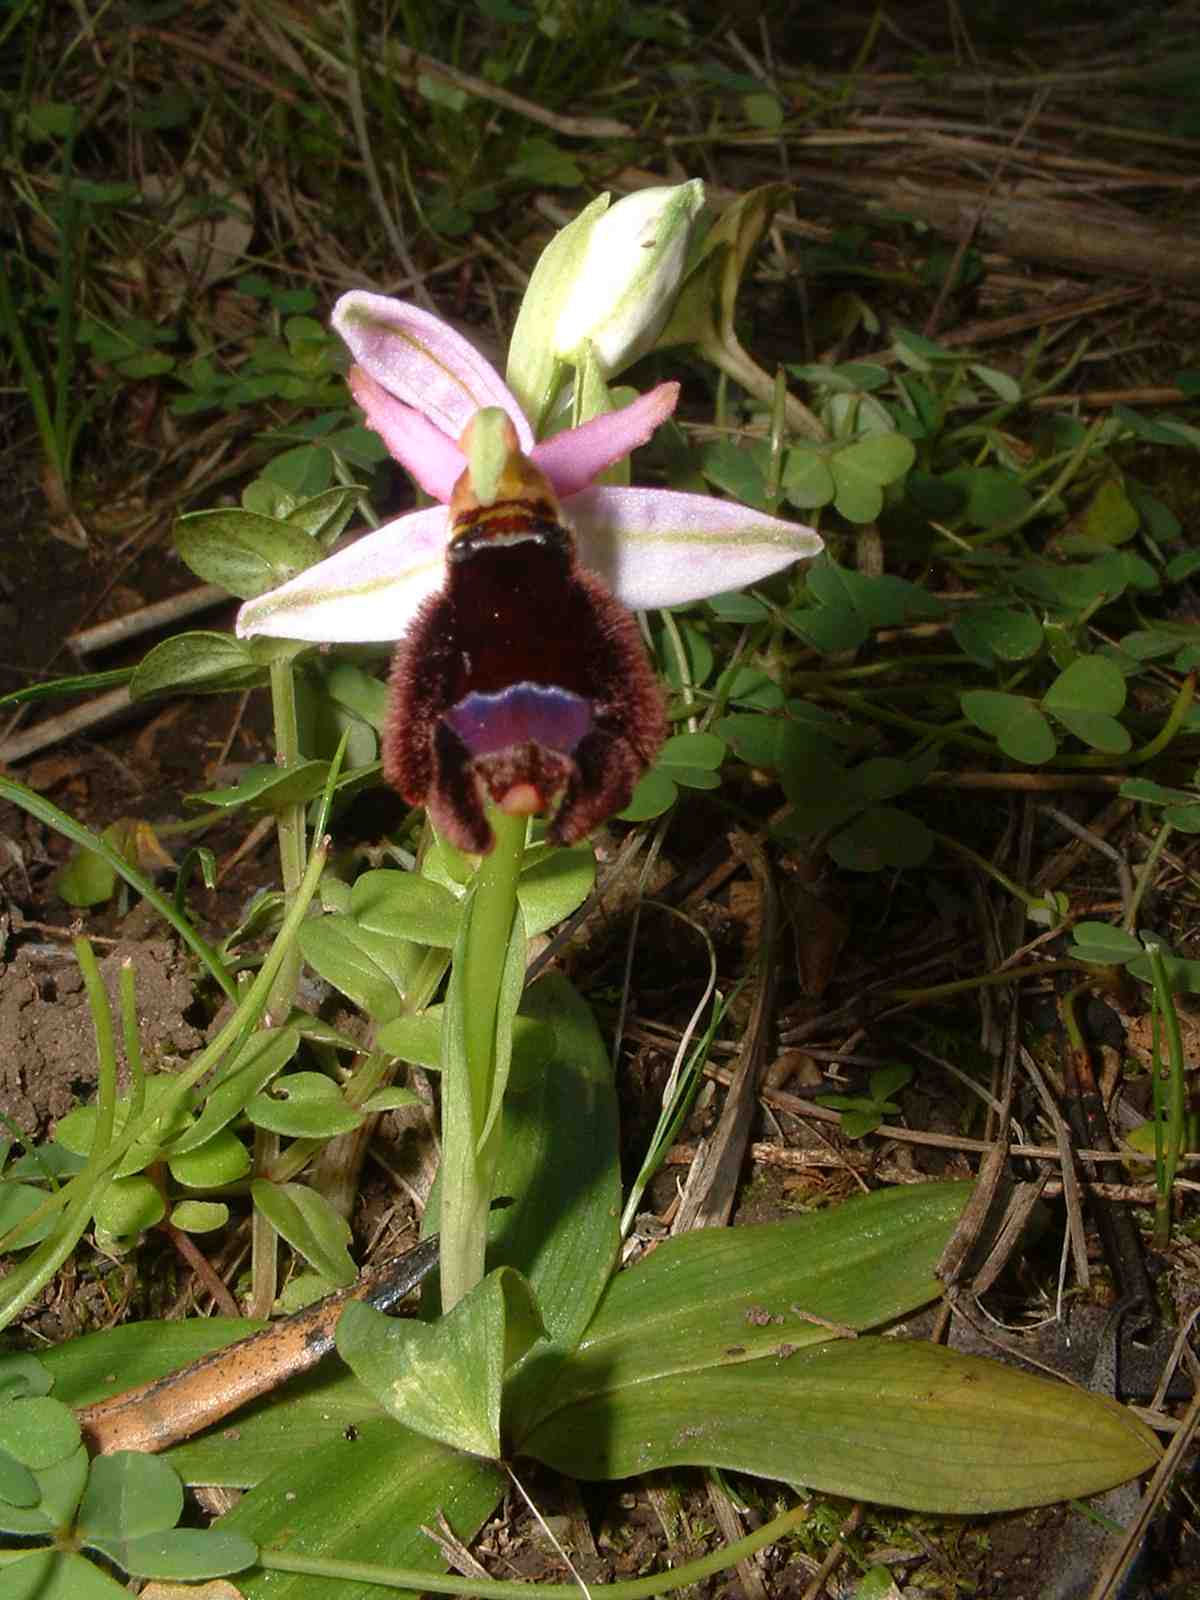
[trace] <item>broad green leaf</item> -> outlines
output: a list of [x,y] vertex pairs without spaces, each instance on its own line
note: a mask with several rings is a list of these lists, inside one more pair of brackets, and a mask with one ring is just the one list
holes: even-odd
[[493,1271],[434,1324],[387,1316],[361,1302],[351,1302],[340,1317],[336,1336],[338,1353],[388,1414],[420,1434],[476,1455],[498,1460],[501,1453],[500,1406],[504,1372],[525,1354],[542,1330],[532,1290],[519,1273],[508,1267]]
[[[504,1494],[510,1481],[497,1464],[450,1449],[377,1415],[347,1435],[329,1425],[326,1445],[306,1449],[284,1442],[278,1467],[217,1524],[219,1531],[244,1535],[260,1545],[285,1545],[294,1554],[444,1571],[445,1561],[436,1545],[420,1530],[436,1526],[443,1515],[457,1537],[469,1541]],[[252,1571],[237,1578],[237,1589],[249,1600],[314,1600],[314,1580],[308,1575]],[[336,1600],[378,1600],[381,1591],[375,1585],[338,1584]],[[226,1453],[236,1452],[236,1443],[225,1446]]]
[[1152,1468],[1160,1455],[1152,1433],[1124,1408],[1100,1396],[927,1343],[897,1339],[831,1340],[799,1351],[776,1330],[778,1354],[755,1361],[664,1377],[625,1389],[611,1382],[605,1392],[558,1412],[524,1441],[523,1449],[552,1466],[586,1479],[621,1478],[674,1465],[706,1464],[804,1484],[823,1492],[942,1514],[981,1514],[1094,1494]]
[[364,1114],[348,1105],[338,1085],[322,1072],[297,1072],[282,1075],[265,1091],[256,1095],[246,1104],[246,1115],[255,1126],[288,1137],[325,1138],[351,1131],[362,1123]]
[[305,1185],[294,1183],[279,1184],[256,1179],[251,1185],[251,1194],[255,1205],[286,1241],[319,1272],[338,1286],[349,1285],[357,1275],[356,1266],[347,1249],[351,1236],[349,1225],[324,1196]]
[[417,954],[409,943],[363,929],[352,916],[329,915],[305,921],[297,938],[304,958],[320,976],[348,997],[376,1023],[388,1022],[402,1013]]
[[522,871],[518,880],[517,893],[527,937],[531,938],[562,922],[580,906],[591,892],[595,881],[595,856],[590,846],[576,848],[554,849],[536,859]]
[[158,1456],[135,1451],[120,1451],[95,1459],[77,1516],[77,1527],[86,1540],[104,1537],[130,1539],[173,1528],[183,1510],[183,1486],[175,1470]]
[[258,1549],[255,1543],[243,1536],[216,1530],[172,1528],[125,1539],[104,1538],[89,1541],[102,1553],[134,1577],[196,1582],[242,1571],[257,1561]]
[[1001,748],[1011,759],[1032,765],[1039,765],[1053,758],[1056,748],[1056,741],[1051,727],[1036,705],[1023,697],[992,690],[974,690],[961,693],[960,702],[964,713],[973,724],[997,740]]
[[73,1407],[87,1406],[128,1388],[151,1381],[265,1326],[262,1322],[246,1319],[216,1317],[183,1321],[155,1320],[131,1323],[74,1339],[45,1352],[44,1364],[53,1378],[56,1397]]
[[176,1157],[202,1149],[240,1113],[253,1095],[291,1060],[299,1046],[299,1031],[289,1024],[282,1028],[264,1028],[253,1033],[221,1073],[217,1081],[208,1091],[203,1110],[193,1125],[168,1146],[167,1154],[172,1166]]
[[277,813],[292,805],[303,804],[323,792],[329,773],[329,762],[312,760],[300,762],[284,769],[273,765],[255,768],[245,773],[235,786],[185,796],[190,803],[231,810],[243,807],[266,813]]
[[48,1468],[72,1455],[79,1448],[80,1437],[79,1425],[69,1408],[59,1399],[43,1394],[14,1400],[0,1407],[0,1447],[17,1462],[35,1471]]
[[377,869],[361,874],[351,890],[350,910],[362,929],[391,938],[411,940],[423,945],[453,949],[462,915],[462,901],[444,887],[418,874],[394,869]]
[[222,508],[191,513],[181,518],[175,530],[175,544],[184,562],[205,582],[214,583],[241,599],[252,599],[298,575],[321,559],[322,549],[300,526],[236,508]]
[[526,1428],[579,1402],[668,1375],[693,1373],[729,1361],[743,1362],[774,1354],[781,1344],[797,1348],[829,1339],[828,1329],[805,1320],[804,1311],[855,1329],[865,1329],[912,1311],[942,1292],[933,1269],[971,1192],[968,1183],[937,1183],[882,1191],[847,1201],[833,1211],[736,1229],[705,1229],[668,1240],[637,1265],[613,1278],[578,1348],[555,1381],[529,1399],[522,1421]]
[[[551,1343],[562,1350],[575,1347],[608,1281],[619,1246],[620,1181],[616,1103],[610,1058],[590,1008],[565,979],[552,973],[531,987],[522,999],[521,1014],[553,1032],[553,1058],[537,1073],[518,1072],[507,1098],[496,1194],[515,1196],[515,1203],[494,1215],[487,1265],[513,1265],[531,1283]],[[532,1352],[524,1372],[538,1359],[540,1346]]]
[[252,688],[269,682],[269,667],[257,658],[249,645],[228,634],[196,631],[172,636],[150,650],[136,668],[129,687],[131,697],[136,700],[159,694],[178,692],[222,692]]

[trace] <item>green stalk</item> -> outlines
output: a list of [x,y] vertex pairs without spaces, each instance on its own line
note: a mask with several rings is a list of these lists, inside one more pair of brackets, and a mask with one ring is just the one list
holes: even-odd
[[481,859],[456,950],[445,1007],[440,1228],[442,1311],[446,1312],[483,1278],[489,1211],[499,1147],[499,1103],[507,1073],[511,1017],[501,1019],[501,997],[511,979],[514,953],[523,973],[524,951],[513,951],[516,892],[526,834],[526,819],[492,811],[488,815],[496,837],[493,850]]
[[[300,758],[294,675],[289,660],[272,660],[270,667],[270,681],[277,765],[285,769],[296,765]],[[304,874],[305,856],[305,808],[302,802],[283,807],[276,816],[282,881],[286,906],[291,906]],[[290,1013],[295,998],[300,972],[299,947],[293,946],[282,966],[268,1004],[268,1021],[282,1023]]]
[[[1152,977],[1155,1021],[1154,1048],[1152,1061],[1157,1195],[1155,1219],[1155,1243],[1161,1249],[1170,1242],[1172,1193],[1180,1154],[1183,1148],[1186,1101],[1182,1037],[1172,988],[1160,945],[1156,941],[1144,940]],[[1160,1036],[1166,1037],[1167,1061],[1163,1066],[1160,1057]]]

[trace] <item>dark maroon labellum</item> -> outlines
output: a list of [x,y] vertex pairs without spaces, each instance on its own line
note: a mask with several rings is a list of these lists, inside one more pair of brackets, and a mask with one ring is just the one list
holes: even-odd
[[627,804],[636,782],[665,736],[662,699],[634,620],[595,576],[578,568],[571,531],[562,523],[550,486],[534,466],[514,451],[494,503],[482,507],[461,481],[451,505],[454,526],[443,589],[426,601],[394,654],[384,755],[385,776],[413,804],[424,803],[438,831],[464,851],[485,854],[495,842],[485,811],[490,803],[511,814],[552,814],[546,835],[553,844],[570,845]]

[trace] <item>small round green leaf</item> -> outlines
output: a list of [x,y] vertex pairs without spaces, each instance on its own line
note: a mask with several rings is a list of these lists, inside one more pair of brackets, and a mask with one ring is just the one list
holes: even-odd
[[441,1070],[441,1056],[442,1012],[439,1005],[415,1015],[401,1016],[379,1027],[376,1034],[377,1047],[389,1054],[428,1070]]
[[991,690],[966,691],[959,697],[963,712],[974,725],[997,740],[1002,750],[1014,760],[1031,765],[1039,765],[1053,758],[1056,748],[1055,736],[1047,720],[1033,703],[1022,697]]
[[96,1538],[131,1539],[173,1528],[183,1510],[183,1487],[177,1472],[158,1456],[135,1451],[119,1451],[94,1459],[76,1520],[77,1529],[87,1543]]
[[246,1145],[227,1127],[220,1130],[201,1145],[182,1154],[171,1155],[168,1160],[169,1170],[176,1181],[189,1188],[217,1188],[243,1178],[250,1171],[251,1159]]
[[1067,711],[1116,715],[1122,710],[1126,697],[1126,685],[1124,676],[1112,660],[1093,655],[1080,657],[1064,670],[1042,699],[1043,708],[1057,715]]
[[[37,1481],[30,1469],[4,1449],[0,1447],[0,1502],[18,1508],[32,1508],[40,1502],[40,1491]],[[0,1513],[0,1527],[3,1520]]]
[[665,774],[653,768],[638,781],[628,806],[618,814],[621,820],[636,822],[647,820],[662,814],[674,804],[678,792],[675,783]]
[[97,1565],[79,1554],[51,1549],[34,1550],[4,1568],[4,1600],[128,1600],[128,1589],[101,1570]]
[[953,636],[965,654],[985,668],[991,668],[996,660],[1013,661],[1026,659],[1036,654],[1043,641],[1042,625],[1032,613],[1012,607],[974,604],[956,616],[952,629]]
[[230,1215],[228,1206],[221,1202],[209,1202],[194,1200],[185,1200],[175,1205],[170,1216],[171,1224],[184,1233],[203,1233],[213,1231],[226,1225]]
[[242,1571],[258,1559],[258,1547],[242,1535],[214,1530],[172,1528],[125,1540],[99,1539],[92,1541],[95,1547],[133,1577],[196,1582]]
[[932,853],[933,837],[923,820],[892,806],[870,806],[830,840],[829,853],[838,865],[849,870],[876,871],[885,868],[905,868],[921,865]]
[[350,910],[360,926],[370,932],[446,949],[453,948],[461,919],[462,903],[453,893],[419,874],[392,869],[376,869],[362,874],[356,881],[351,892]]
[[0,1447],[18,1462],[35,1471],[43,1470],[65,1460],[80,1446],[80,1427],[69,1407],[46,1394],[12,1401],[0,1409]]
[[15,1353],[0,1357],[0,1404],[31,1396],[48,1394],[53,1386],[53,1380],[43,1364],[34,1356],[22,1353]]
[[97,1226],[120,1240],[158,1224],[166,1214],[166,1203],[161,1191],[153,1181],[139,1174],[114,1180],[103,1193],[96,1205],[94,1215]]
[[246,1115],[256,1127],[290,1137],[326,1138],[350,1131],[359,1126],[363,1119],[363,1113],[353,1109],[347,1104],[337,1084],[323,1074],[316,1072],[299,1072],[279,1076],[269,1091],[257,1094],[246,1105]]
[[28,1228],[21,1228],[20,1224],[40,1208],[46,1198],[45,1192],[30,1185],[6,1181],[0,1184],[0,1238],[4,1238],[4,1251],[28,1248],[47,1237],[59,1223],[58,1214],[53,1212],[44,1215],[39,1222]]
[[834,498],[836,490],[835,480],[825,455],[815,449],[798,446],[788,450],[784,459],[781,486],[788,501],[799,509],[810,510],[829,504]]

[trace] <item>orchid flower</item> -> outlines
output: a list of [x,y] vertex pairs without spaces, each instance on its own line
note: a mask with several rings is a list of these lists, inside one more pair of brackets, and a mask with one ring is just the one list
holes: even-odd
[[[436,824],[460,847],[479,852],[491,848],[486,802],[517,813],[557,809],[547,837],[568,844],[624,804],[664,733],[663,713],[634,623],[622,609],[679,605],[756,582],[823,548],[815,531],[726,501],[671,491],[594,485],[596,475],[646,441],[676,407],[679,385],[664,383],[627,406],[540,441],[501,377],[467,340],[428,312],[384,297],[358,291],[341,297],[332,322],[356,358],[349,384],[370,425],[438,506],[404,515],[240,609],[237,633],[323,642],[398,641],[384,773],[411,801],[425,801]],[[476,415],[499,410],[505,431],[495,485],[468,463]]]

